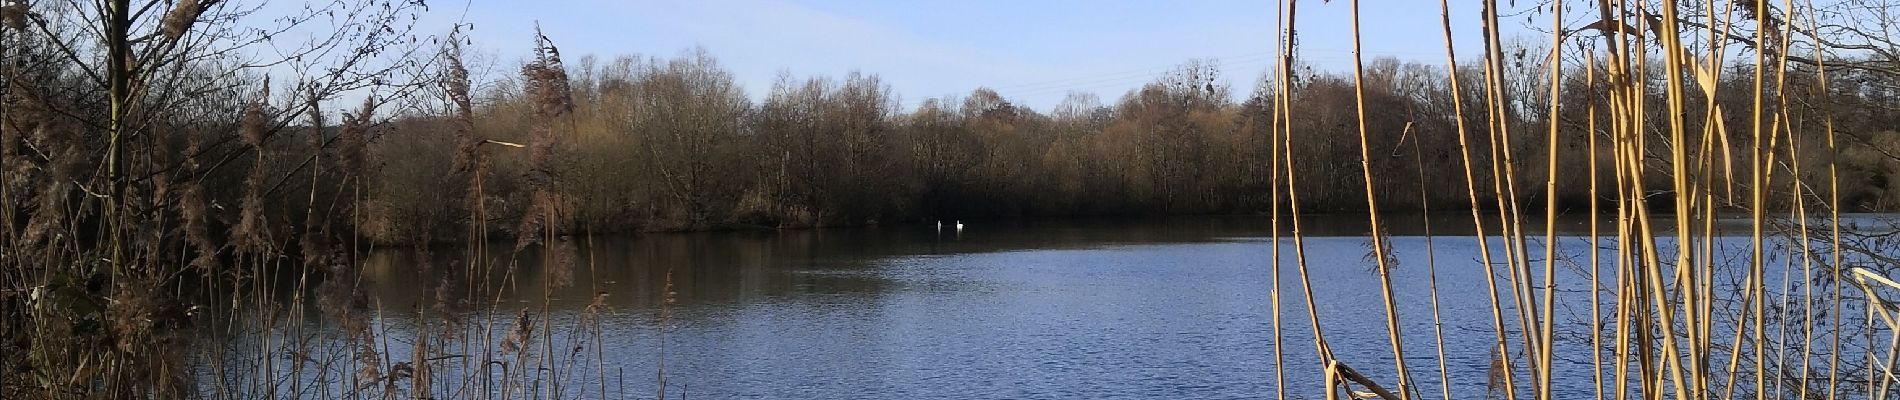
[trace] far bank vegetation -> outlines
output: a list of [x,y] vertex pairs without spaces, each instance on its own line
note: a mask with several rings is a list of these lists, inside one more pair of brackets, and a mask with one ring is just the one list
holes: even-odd
[[[569,233],[840,226],[934,220],[1090,215],[1264,213],[1272,208],[1269,131],[1275,117],[1269,88],[1235,97],[1216,63],[1192,60],[1107,104],[1093,94],[1073,93],[1050,111],[1031,110],[986,87],[959,97],[927,98],[904,110],[898,92],[875,74],[807,77],[781,76],[762,101],[754,102],[708,50],[692,49],[670,57],[580,58],[568,64],[574,111],[551,125],[555,148],[550,174],[561,208],[555,231]],[[1388,211],[1465,208],[1470,203],[1461,190],[1430,190],[1418,197],[1420,185],[1463,182],[1450,80],[1443,66],[1385,58],[1371,61],[1364,72],[1374,175],[1425,177],[1377,181]],[[454,119],[444,110],[397,118],[382,127],[369,148],[370,186],[361,229],[365,236],[381,242],[408,242],[420,237],[450,238],[470,213],[455,210],[471,190],[466,181],[441,178],[455,158]],[[1842,202],[1853,210],[1892,210],[1900,206],[1898,151],[1895,77],[1872,72],[1830,71],[1827,97],[1818,92],[1811,68],[1793,67],[1786,92],[1794,115],[1819,115],[1825,99],[1834,107],[1842,143]],[[1358,212],[1363,206],[1352,76],[1297,67],[1292,92],[1293,151],[1304,212]],[[1522,140],[1491,144],[1487,135],[1474,135],[1473,162],[1482,171],[1499,162],[1497,146],[1511,146],[1514,154],[1544,154],[1543,128],[1550,120],[1543,50],[1506,42],[1517,48],[1504,76],[1508,121],[1493,125]],[[1565,72],[1558,145],[1572,147],[1557,161],[1567,180],[1546,194],[1542,182],[1520,183],[1518,197],[1523,204],[1543,205],[1545,196],[1557,195],[1559,206],[1576,210],[1588,204],[1587,103],[1602,100],[1604,88],[1585,85],[1582,71]],[[476,84],[472,116],[475,134],[485,140],[523,144],[536,125],[536,102],[513,77]],[[490,221],[514,221],[530,203],[523,172],[527,150],[490,146],[491,165],[482,192]],[[1821,143],[1819,117],[1786,122],[1798,142]],[[1718,98],[1730,125],[1747,123],[1750,97]],[[1750,85],[1753,67],[1741,63],[1723,75],[1726,85]],[[1513,160],[1524,176],[1544,176],[1541,156]],[[1729,182],[1718,166],[1709,168],[1714,184],[1746,192],[1746,179]],[[1466,108],[1468,126],[1490,126],[1482,109]],[[1796,155],[1820,164],[1830,155],[1818,145]],[[1460,73],[1465,88],[1484,87],[1479,70]],[[1482,91],[1467,90],[1465,104],[1483,103]],[[507,236],[510,224],[490,224],[495,233]]]

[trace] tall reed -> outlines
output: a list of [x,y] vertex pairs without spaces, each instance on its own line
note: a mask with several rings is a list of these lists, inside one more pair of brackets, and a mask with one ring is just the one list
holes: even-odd
[[[1472,267],[1483,271],[1489,291],[1492,384],[1506,398],[1562,399],[1566,382],[1589,381],[1594,398],[1881,398],[1890,390],[1878,355],[1895,354],[1893,342],[1875,341],[1875,316],[1885,316],[1886,286],[1869,284],[1860,298],[1842,295],[1843,271],[1857,259],[1893,260],[1881,250],[1851,247],[1842,214],[1841,185],[1831,106],[1793,102],[1789,93],[1798,87],[1826,94],[1829,52],[1795,37],[1822,37],[1815,4],[1703,1],[1692,18],[1682,4],[1602,0],[1586,4],[1553,3],[1541,9],[1551,18],[1548,54],[1541,57],[1543,110],[1527,108],[1500,77],[1507,68],[1499,36],[1500,3],[1486,0],[1476,25],[1485,26],[1482,88],[1462,87],[1449,1],[1440,4],[1451,91],[1483,90],[1481,124],[1467,126],[1462,95],[1451,96],[1478,254]],[[1401,390],[1384,398],[1415,397],[1400,326],[1406,325],[1390,296],[1389,258],[1381,231],[1377,180],[1406,179],[1363,169],[1374,256],[1368,258],[1386,295],[1384,321],[1395,368],[1374,379],[1395,381]],[[1588,238],[1559,235],[1563,211],[1557,195],[1566,179],[1558,165],[1576,157],[1587,160]],[[1368,348],[1345,353],[1318,338],[1329,395],[1351,380],[1341,356],[1373,354]],[[1542,191],[1522,190],[1517,152],[1526,147],[1542,150]],[[1736,56],[1732,43],[1742,43],[1753,68],[1749,87],[1722,85],[1726,63]],[[1368,82],[1356,78],[1361,166],[1373,163],[1363,92]],[[1443,347],[1446,337],[1479,332],[1435,331],[1443,398],[1453,398]],[[1525,112],[1542,112],[1542,133],[1527,133],[1511,125]],[[1558,269],[1559,261],[1581,248],[1588,262],[1576,276]],[[1557,360],[1575,349],[1591,348],[1585,369],[1565,368]],[[1570,329],[1559,303],[1587,307],[1588,320]],[[1533,254],[1531,207],[1542,207],[1541,250]],[[1591,7],[1597,20],[1578,25],[1565,19],[1570,7]],[[1483,184],[1490,183],[1496,220],[1482,216]],[[1716,99],[1738,95],[1753,99],[1745,111]],[[1354,49],[1359,49],[1359,4],[1351,3]],[[1292,193],[1295,176],[1276,177],[1273,190]],[[1804,44],[1816,53],[1802,65],[1790,53]],[[1468,139],[1467,131],[1486,131],[1488,150]],[[1288,25],[1278,35],[1283,52],[1298,28]],[[1884,279],[1883,270],[1861,269],[1864,283]],[[1723,221],[1746,225],[1746,235],[1733,237]],[[1432,284],[1431,323],[1438,324],[1437,287]],[[1570,296],[1565,285],[1585,285],[1587,296]],[[1820,129],[1803,131],[1808,115],[1820,118]],[[1585,330],[1572,344],[1562,332],[1568,329]],[[1314,325],[1346,315],[1312,315]],[[1747,162],[1746,177],[1736,178],[1736,162]],[[1812,172],[1816,161],[1829,163],[1823,176]],[[1433,243],[1427,235],[1425,258],[1433,263]],[[1730,154],[1740,147],[1749,158],[1738,161]],[[1297,225],[1299,214],[1274,216]],[[1854,335],[1868,339],[1857,348],[1849,345]],[[1289,160],[1290,146],[1271,149]],[[1734,113],[1745,115],[1745,124],[1731,123]],[[1296,210],[1301,199],[1288,195],[1287,202]],[[1596,174],[1603,160],[1608,177]],[[1292,111],[1283,100],[1276,112]],[[1738,220],[1728,210],[1746,210]],[[1738,10],[1746,21],[1730,19]]]

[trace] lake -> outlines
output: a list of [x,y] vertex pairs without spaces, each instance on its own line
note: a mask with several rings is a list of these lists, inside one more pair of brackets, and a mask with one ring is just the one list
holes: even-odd
[[[961,399],[992,398],[1273,398],[1275,393],[1272,223],[1264,217],[1186,217],[1142,220],[970,221],[962,232],[920,225],[771,232],[720,232],[572,238],[579,245],[572,285],[544,294],[549,275],[539,263],[523,262],[481,304],[498,301],[495,332],[505,331],[519,309],[546,310],[555,344],[535,343],[535,348],[604,359],[571,362],[543,373],[561,375],[570,392],[603,385],[624,397],[653,398],[662,375],[668,396],[726,399],[769,398]],[[1414,388],[1434,399],[1440,391],[1428,266],[1435,262],[1449,386],[1466,397],[1486,392],[1494,338],[1492,312],[1477,243],[1467,216],[1433,217],[1431,239],[1419,217],[1394,217],[1391,245],[1399,265],[1392,275]],[[1390,388],[1396,383],[1378,276],[1372,266],[1367,225],[1361,216],[1303,217],[1311,284],[1326,337],[1336,357]],[[373,251],[363,271],[372,302],[383,309],[376,324],[383,337],[399,343],[416,337],[415,316],[401,311],[425,308],[432,279],[416,272],[412,250]],[[1288,393],[1319,398],[1321,372],[1290,238],[1281,240],[1281,327],[1279,335]],[[1588,219],[1560,219],[1558,318],[1566,335],[1588,334]],[[1580,398],[1594,395],[1588,341],[1557,342],[1555,398]],[[582,321],[597,293],[604,293],[598,349],[583,331],[566,331]],[[1531,263],[1542,276],[1542,226],[1532,226]],[[437,263],[454,266],[455,251],[438,249]],[[404,361],[407,350],[398,345],[386,355]],[[1613,238],[1602,239],[1604,256],[1613,255]],[[1614,279],[1606,260],[1605,287]],[[1739,237],[1717,245],[1747,244]],[[1505,242],[1493,236],[1493,253]]]

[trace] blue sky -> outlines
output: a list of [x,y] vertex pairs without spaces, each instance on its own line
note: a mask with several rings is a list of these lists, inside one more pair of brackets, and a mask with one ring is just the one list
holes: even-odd
[[[817,75],[840,77],[853,70],[879,75],[896,89],[907,109],[927,97],[961,96],[978,87],[992,87],[1011,100],[1046,111],[1071,91],[1095,92],[1107,104],[1174,66],[1193,58],[1217,60],[1236,95],[1247,93],[1273,60],[1276,3],[1269,1],[1022,1],[991,0],[934,2],[809,0],[595,1],[504,2],[475,0],[466,2],[432,2],[423,31],[444,31],[456,19],[475,25],[471,35],[477,50],[492,57],[504,73],[525,55],[537,21],[570,59],[591,54],[606,58],[630,54],[673,56],[698,45],[713,54],[757,100],[784,71],[800,78]],[[1361,11],[1366,58],[1385,56],[1443,64],[1442,35],[1437,1],[1368,1]],[[1302,57],[1324,69],[1344,72],[1351,67],[1350,2],[1308,1],[1301,3]],[[1476,55],[1481,47],[1476,1],[1454,1],[1452,10],[1460,54]],[[1507,35],[1525,31],[1523,16],[1505,21]]]

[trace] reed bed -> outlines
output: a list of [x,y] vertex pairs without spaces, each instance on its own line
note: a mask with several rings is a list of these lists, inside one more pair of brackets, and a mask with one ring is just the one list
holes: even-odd
[[[303,56],[342,54],[326,75],[279,80],[192,62],[269,40],[270,32],[229,32],[231,22],[258,11],[219,2],[147,2],[148,14],[127,1],[59,5],[5,2],[7,26],[0,30],[7,65],[0,121],[5,181],[0,190],[0,274],[0,398],[604,398],[669,392],[662,377],[630,382],[604,358],[602,320],[612,313],[601,290],[579,314],[555,314],[547,308],[555,290],[572,284],[581,261],[561,184],[550,172],[562,136],[572,136],[567,71],[552,40],[536,35],[536,58],[520,72],[538,99],[535,130],[525,145],[494,140],[474,130],[472,84],[456,30],[436,47],[416,43],[401,24],[420,11],[421,4],[340,3],[334,17],[312,9],[279,21],[297,30],[324,14],[339,30],[280,64],[305,66]],[[431,230],[416,231],[410,273],[421,283],[412,302],[389,304],[369,294],[378,280],[364,275],[365,258],[374,248],[356,229],[374,209],[381,161],[369,145],[405,124],[391,108],[437,107],[450,123],[457,157],[433,172],[464,185],[439,212],[461,214],[459,255],[440,256]],[[498,158],[527,159],[532,208],[520,216],[514,245],[491,248],[492,164]],[[350,89],[367,92],[360,107],[339,111],[322,108]],[[517,271],[524,261],[546,268],[539,288],[521,286]],[[140,63],[108,63],[92,76],[83,55],[96,51]],[[539,290],[542,307],[523,307],[503,297]],[[88,22],[109,27],[94,38],[80,33]]]
[[[1375,355],[1371,348],[1345,352],[1329,346],[1320,328],[1369,329],[1366,318],[1330,319],[1311,314],[1327,398],[1428,398],[1487,397],[1548,399],[1585,397],[1556,390],[1558,380],[1588,381],[1595,398],[1887,398],[1898,336],[1890,298],[1897,294],[1889,251],[1857,244],[1856,233],[1844,230],[1832,109],[1824,104],[1790,104],[1791,79],[1810,78],[1825,94],[1828,55],[1816,44],[1811,57],[1796,55],[1794,37],[1818,37],[1813,3],[1706,2],[1692,18],[1687,3],[1606,1],[1548,4],[1539,9],[1550,17],[1548,54],[1541,55],[1549,115],[1583,115],[1582,121],[1566,124],[1552,117],[1541,136],[1505,122],[1525,104],[1509,97],[1502,77],[1507,56],[1500,45],[1499,2],[1485,1],[1478,21],[1454,21],[1449,2],[1439,2],[1452,92],[1482,91],[1479,104],[1455,103],[1457,116],[1476,106],[1480,121],[1457,120],[1458,140],[1479,258],[1457,268],[1483,268],[1493,317],[1489,332],[1432,330],[1436,351],[1407,350],[1401,320],[1390,295],[1388,239],[1383,233],[1376,179],[1406,179],[1372,173],[1373,155],[1361,151],[1369,225],[1369,262],[1386,289],[1383,320],[1391,356],[1344,360],[1341,354]],[[1434,358],[1439,382],[1448,382],[1446,335],[1488,335],[1494,345],[1487,394],[1453,393],[1448,383],[1435,395],[1419,387],[1407,359]],[[1541,207],[1543,221],[1556,221],[1560,207],[1554,195],[1535,203],[1518,192],[1521,180],[1541,178],[1547,194],[1567,182],[1555,166],[1573,151],[1588,160],[1589,234],[1581,240],[1559,236],[1553,222],[1534,234],[1528,214]],[[1482,87],[1463,87],[1453,30],[1459,23],[1485,26]],[[1294,226],[1290,244],[1300,246],[1299,184],[1291,165],[1275,163],[1273,191],[1287,193],[1289,214],[1275,210],[1275,220]],[[1281,1],[1281,70],[1294,68],[1295,1]],[[1513,140],[1543,140],[1543,176],[1526,176],[1522,170]],[[1753,59],[1751,88],[1718,86],[1723,67],[1740,54]],[[1580,246],[1589,257],[1575,274],[1559,271],[1560,247]],[[1562,346],[1588,351],[1587,369],[1559,369],[1555,358]],[[1287,113],[1296,80],[1286,72],[1274,77],[1278,110]],[[1352,1],[1355,86],[1364,87],[1359,51],[1359,1]],[[1819,115],[1824,143],[1801,143],[1816,137],[1796,134],[1798,119]],[[1365,98],[1357,97],[1361,149],[1370,146]],[[1743,240],[1732,240],[1734,227],[1717,228],[1716,221],[1745,215]],[[1725,109],[1715,98],[1748,95],[1752,110]],[[1347,366],[1392,362],[1394,367],[1369,376]],[[1589,309],[1583,322],[1558,314],[1558,306]],[[1429,315],[1438,328],[1438,286],[1433,283]],[[1309,310],[1324,299],[1308,291],[1298,295]],[[1587,137],[1581,146],[1558,146],[1566,135]],[[1300,280],[1307,281],[1304,256],[1294,256]],[[1278,364],[1276,377],[1301,366],[1298,362]],[[1578,78],[1585,94],[1559,90]],[[1747,50],[1723,47],[1751,35]],[[1736,112],[1747,116],[1745,125],[1724,124]],[[1294,137],[1288,124],[1275,122],[1282,138]],[[1434,281],[1441,261],[1427,255]],[[1587,16],[1582,24],[1565,13],[1578,10]],[[1284,155],[1296,146],[1284,145],[1273,150]],[[1281,305],[1275,282],[1275,316]],[[1803,106],[1819,114],[1796,114]]]

